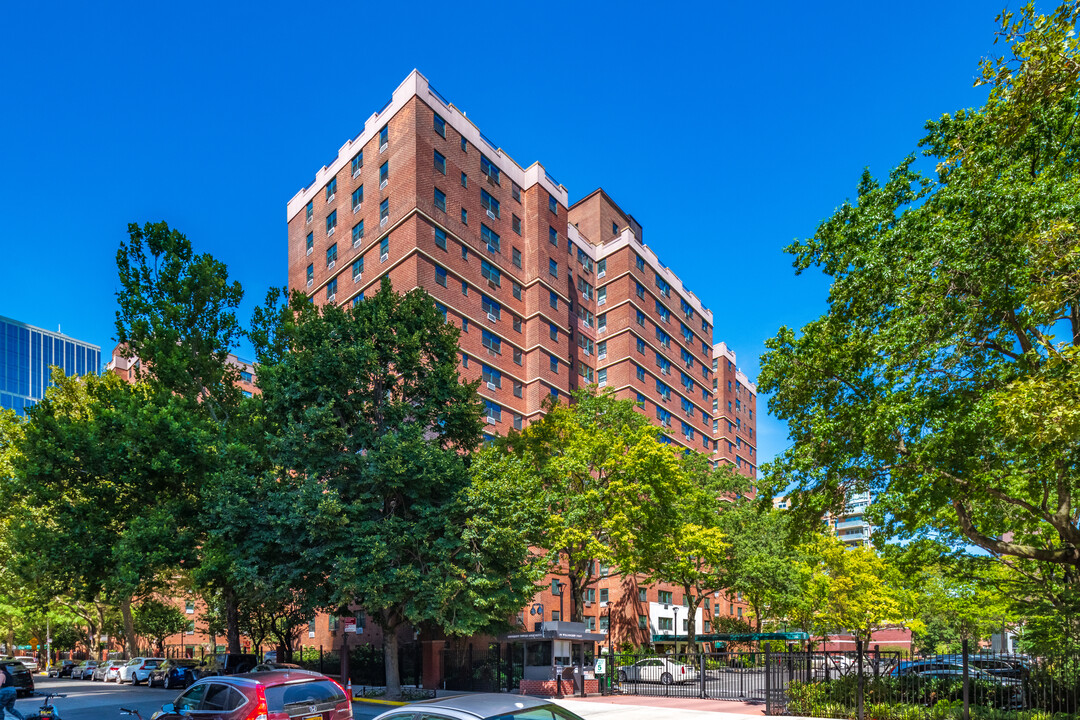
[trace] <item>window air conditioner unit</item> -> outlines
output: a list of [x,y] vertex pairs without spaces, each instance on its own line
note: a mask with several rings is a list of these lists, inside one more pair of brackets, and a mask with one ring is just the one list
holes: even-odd
[[497,318],[495,314],[489,312],[488,314],[487,312],[487,318],[492,322],[496,322]]
[[332,227],[327,231],[327,235],[328,237],[334,234],[336,230],[336,226]]
[[380,145],[379,153],[380,152],[381,153],[385,151],[388,147],[388,143],[384,143]]
[[607,353],[602,353],[597,356],[598,358],[598,360],[602,360],[606,358],[607,357]]
[[388,254],[384,254],[380,255],[380,262],[385,262],[388,258]]
[[353,206],[352,211],[353,209],[354,214],[360,211],[362,207],[362,203],[358,203],[354,205]]
[[593,604],[593,602],[591,601],[585,601],[585,606],[587,607],[591,607]]
[[311,287],[313,285],[313,281],[312,279],[308,279],[306,283],[307,287]]
[[332,303],[333,302],[334,302],[336,298],[336,294],[328,296],[327,301]]
[[487,416],[486,421],[489,424],[494,424],[496,423],[496,419],[492,416]]
[[359,247],[362,243],[362,236],[356,239],[353,243],[353,248],[355,248]]
[[605,277],[606,273],[606,271],[601,271],[597,274],[597,278],[599,279]]
[[380,189],[384,189],[387,185],[388,183],[388,179],[383,179],[380,183]]
[[362,273],[357,273],[359,274],[354,275],[354,282],[359,282],[362,278]]
[[310,216],[310,215],[306,217],[306,224],[310,224],[312,222],[313,218],[313,216]]
[[610,602],[606,601],[601,601],[599,604],[600,607],[603,608],[608,606]]
[[606,304],[606,298],[602,298],[597,302],[598,306],[602,306]]
[[489,218],[493,220],[497,218],[495,214],[491,209],[487,209],[486,213]]
[[495,389],[496,391],[496,384],[493,382],[488,382],[486,383],[487,389],[494,391]]
[[385,226],[386,223],[387,225],[388,220],[388,216],[385,216],[380,219],[380,227]]
[[326,200],[327,203],[329,203],[334,200],[334,199],[336,196],[336,194],[331,194]]
[[363,166],[359,167],[352,173],[352,177],[355,178],[360,174],[362,167]]
[[334,268],[336,264],[336,260],[331,260],[333,261],[328,262],[327,269],[332,269]]
[[497,287],[496,283],[492,280],[488,279],[488,285],[490,289],[496,289]]

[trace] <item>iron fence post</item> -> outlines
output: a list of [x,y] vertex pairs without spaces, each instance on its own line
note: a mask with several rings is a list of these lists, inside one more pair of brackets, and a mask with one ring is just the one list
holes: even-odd
[[765,679],[766,715],[773,715],[772,711],[771,672],[771,657],[770,646],[767,642],[765,645],[764,660]]
[[705,669],[705,653],[701,652],[699,655],[699,697],[703,700],[706,696]]
[[864,720],[864,685],[863,666],[864,654],[863,643],[861,639],[856,639],[857,661],[857,716],[858,720]]
[[970,703],[969,662],[968,654],[969,646],[968,641],[965,637],[962,641],[962,654],[963,702],[963,720],[970,720]]

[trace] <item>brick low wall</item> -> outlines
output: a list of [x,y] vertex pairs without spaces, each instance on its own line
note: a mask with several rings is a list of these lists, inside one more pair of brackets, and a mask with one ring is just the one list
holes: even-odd
[[[558,693],[558,688],[555,680],[522,680],[520,684],[520,690],[521,694],[555,697]],[[600,691],[598,679],[584,679],[584,689],[586,694],[596,694]],[[562,693],[568,696],[573,694],[573,681],[566,680],[562,682]]]

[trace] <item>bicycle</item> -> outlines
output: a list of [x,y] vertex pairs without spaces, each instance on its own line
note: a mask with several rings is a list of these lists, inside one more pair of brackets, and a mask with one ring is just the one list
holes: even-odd
[[26,716],[26,720],[61,720],[60,716],[56,713],[55,709],[49,701],[53,698],[63,698],[67,695],[56,693],[48,693],[44,696],[42,704],[35,714]]
[[143,720],[143,719],[139,711],[135,709],[129,709],[121,707],[120,710],[121,715],[134,716],[138,720]]

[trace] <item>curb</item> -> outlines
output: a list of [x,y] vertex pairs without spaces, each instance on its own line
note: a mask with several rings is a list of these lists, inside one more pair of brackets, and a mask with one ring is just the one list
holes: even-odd
[[402,706],[408,704],[407,702],[399,701],[384,700],[372,698],[359,697],[354,695],[351,702],[356,702],[376,705],[393,706]]

